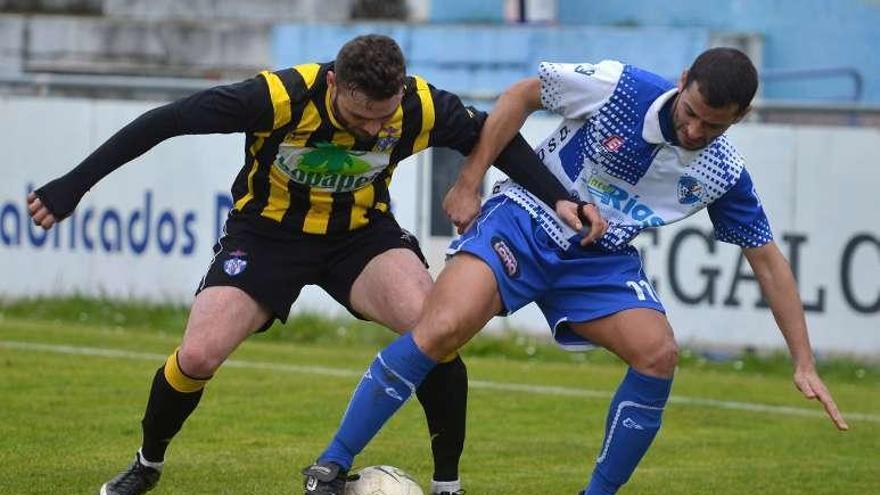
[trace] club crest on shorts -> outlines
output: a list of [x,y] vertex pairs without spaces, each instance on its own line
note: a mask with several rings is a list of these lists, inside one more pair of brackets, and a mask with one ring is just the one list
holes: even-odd
[[491,241],[492,248],[496,253],[504,268],[508,276],[512,277],[516,277],[519,275],[518,266],[518,261],[512,249],[507,244],[505,240],[499,237],[493,237]]
[[237,250],[229,253],[230,258],[223,263],[223,268],[225,273],[230,276],[236,276],[242,273],[247,268],[248,261],[242,258],[246,256],[246,252]]

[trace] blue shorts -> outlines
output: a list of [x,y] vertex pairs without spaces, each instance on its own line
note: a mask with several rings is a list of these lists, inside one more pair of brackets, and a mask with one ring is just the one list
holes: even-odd
[[666,312],[643,270],[638,251],[630,246],[620,251],[610,252],[590,247],[575,245],[564,251],[551,240],[549,236],[524,209],[505,196],[498,196],[486,202],[473,227],[450,245],[448,255],[465,252],[479,257],[490,266],[496,279],[505,314],[509,314],[532,302],[536,302],[548,322],[559,345],[569,350],[583,350],[595,347],[589,341],[571,331],[567,322],[587,322],[631,308],[648,308]]

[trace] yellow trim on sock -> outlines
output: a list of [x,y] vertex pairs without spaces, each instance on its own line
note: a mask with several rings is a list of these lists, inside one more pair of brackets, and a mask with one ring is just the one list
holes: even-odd
[[187,376],[181,369],[179,365],[177,355],[179,347],[167,358],[164,368],[164,375],[167,382],[177,391],[183,393],[191,393],[196,392],[202,389],[211,377],[203,379],[197,379]]
[[459,356],[458,351],[454,351],[454,352],[446,356],[439,361],[440,364],[443,364],[448,363],[454,360]]

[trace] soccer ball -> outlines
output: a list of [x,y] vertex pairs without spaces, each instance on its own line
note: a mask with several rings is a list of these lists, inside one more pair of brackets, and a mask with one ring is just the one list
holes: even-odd
[[344,495],[424,495],[423,491],[412,477],[401,469],[391,466],[379,465],[364,468],[357,473],[358,478],[346,483]]

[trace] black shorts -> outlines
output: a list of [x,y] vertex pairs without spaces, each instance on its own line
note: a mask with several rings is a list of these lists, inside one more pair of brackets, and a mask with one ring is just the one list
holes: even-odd
[[366,319],[352,308],[350,298],[351,286],[371,259],[388,250],[398,248],[407,248],[414,252],[427,267],[427,263],[416,238],[400,226],[392,216],[375,215],[367,226],[350,232],[330,235],[292,234],[268,231],[266,227],[245,219],[231,217],[227,220],[224,234],[214,247],[214,255],[207,273],[196,290],[197,294],[206,287],[219,286],[232,286],[241,289],[270,310],[272,317],[260,330],[266,330],[275,319],[286,321],[292,305],[305,285],[318,285],[357,318]]

